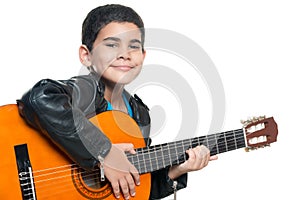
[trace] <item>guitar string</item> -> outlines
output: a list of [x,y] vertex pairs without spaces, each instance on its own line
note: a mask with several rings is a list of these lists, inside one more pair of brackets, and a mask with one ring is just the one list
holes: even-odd
[[[44,171],[55,170],[62,168],[76,166],[76,164],[70,164],[68,165],[60,166],[52,168],[45,169],[41,170],[36,170],[32,173],[34,174],[44,172]],[[146,153],[150,154],[152,153],[150,147],[145,147],[147,148],[140,148],[139,153]],[[44,176],[51,175],[55,173],[59,173],[62,171],[56,171],[48,174],[34,175],[34,177]],[[177,145],[174,143],[170,145],[168,149],[172,151],[177,148]],[[190,144],[194,145],[195,143],[197,146],[198,142],[196,141],[192,141],[192,143],[189,142],[191,141],[183,141],[186,142],[185,145],[189,145]],[[225,144],[225,143],[229,143],[228,139],[227,142],[218,143],[219,146]],[[176,154],[172,154],[172,153],[169,155],[173,156],[175,155],[176,157]],[[134,156],[137,154],[132,154],[128,156]],[[236,138],[235,140],[243,138],[244,137],[239,137],[241,138]],[[208,140],[208,144],[210,142],[212,142]],[[159,156],[158,156],[158,158],[163,158]],[[232,141],[234,141],[233,138]],[[213,144],[216,145],[218,144]],[[159,146],[154,146],[157,147]],[[151,158],[150,160],[152,160]]]
[[[69,191],[72,191],[74,187],[72,182],[68,181],[61,180],[61,181],[53,183],[48,183],[47,186],[43,187],[46,184],[41,185],[37,185],[36,188],[36,190],[40,193],[38,193],[40,198],[45,198],[49,196],[54,196],[61,193],[65,193]],[[97,185],[101,185],[99,184],[101,183],[99,179],[95,179],[95,182],[98,182]],[[89,185],[90,188],[93,185]],[[65,184],[68,183],[70,184]],[[99,186],[98,188],[100,188]],[[95,184],[96,186],[96,183]]]
[[48,168],[39,170],[35,170],[34,173],[39,173],[49,170],[56,170],[62,168],[75,166],[77,165],[73,163],[73,164],[64,165],[51,168]]
[[[39,197],[47,195],[47,194],[53,196],[53,192],[54,190],[57,194],[59,193],[68,191],[72,190],[73,187],[71,187],[67,184],[66,183],[72,183],[72,185],[71,186],[73,186],[73,185],[74,184],[68,180],[70,179],[64,179],[67,177],[71,177],[70,170],[68,170],[68,174],[66,170],[62,171],[65,173],[67,173],[67,175],[60,176],[55,178],[55,182],[51,181],[52,182],[48,182],[54,178],[50,178],[42,181],[35,181],[35,187],[38,192],[39,190]],[[94,184],[89,184],[90,187],[97,186],[99,186],[101,183],[99,177],[95,177],[95,175],[99,175],[99,169],[98,172],[98,173],[89,173],[86,175],[81,175],[81,177],[87,181],[89,181],[94,180]],[[76,176],[86,172],[82,172],[82,170],[80,173],[76,173]],[[73,176],[72,178],[76,179],[78,182],[78,178]],[[77,169],[83,169],[79,167],[78,167]],[[94,176],[93,177],[95,178],[88,178],[90,177]],[[66,165],[65,167],[70,167]],[[93,170],[96,171],[98,171],[97,170]],[[30,183],[29,186],[31,186]],[[31,188],[26,188],[29,189]],[[68,189],[63,189],[66,188]]]
[[[244,138],[243,134],[242,136],[237,136],[239,137],[234,136],[229,140],[224,137],[218,137],[218,139],[213,138],[211,141],[211,137],[209,138],[206,137],[206,140],[202,140],[205,139],[203,136],[203,138],[199,137],[200,138],[187,139],[180,141],[175,142],[167,144],[169,148],[170,147],[173,148],[173,146],[176,150],[178,144],[179,145],[187,146],[185,145],[192,146],[196,145],[195,146],[199,144],[202,139],[201,144],[205,144],[219,146],[224,145],[226,148],[226,144],[232,142],[236,143],[239,140]],[[143,153],[147,152],[152,153],[151,150],[155,151],[157,147],[158,148],[161,149],[167,146],[162,146],[165,144],[160,144],[162,145],[158,145],[141,148],[137,149],[138,153]],[[218,143],[217,141],[219,140],[222,139],[223,141]],[[241,131],[239,134],[242,133]],[[214,141],[213,142],[213,143],[210,142]],[[135,156],[135,154],[132,155]],[[244,143],[244,140],[243,141]],[[140,151],[142,152],[139,152]]]
[[[87,179],[86,176],[82,176],[86,181],[96,180],[95,184],[99,185],[100,182],[99,178],[91,178]],[[56,177],[56,182],[54,183],[56,186],[56,187],[60,185],[65,185],[66,182],[68,182],[68,180],[64,180],[59,182],[57,180],[58,177]],[[97,173],[89,173],[87,176],[94,176],[99,174],[99,171],[95,172]],[[55,168],[60,168],[73,166],[76,164],[70,164],[72,165],[67,165],[59,167],[57,167]],[[39,182],[35,181],[36,185],[37,188],[43,186],[39,186]],[[64,191],[68,191],[68,189],[66,189],[62,190],[64,186],[59,190],[60,192]],[[46,179],[42,182],[53,180],[54,179]],[[244,138],[244,136],[242,137],[236,137],[235,140],[242,138]],[[52,183],[48,183],[47,186],[52,186],[53,183],[51,182]],[[46,191],[45,188],[43,192],[47,192],[47,188],[49,189],[50,187],[46,187]],[[83,168],[77,167],[74,168],[78,169],[82,169]],[[44,170],[40,170],[40,172],[43,171],[47,171],[46,169]],[[62,178],[67,177],[65,176],[59,176]],[[77,173],[77,174],[81,174],[84,172],[79,172],[81,173]],[[40,192],[42,193],[42,191],[40,188],[39,191]],[[51,195],[53,195],[53,193],[51,190]],[[151,159],[147,161],[151,162]],[[71,174],[66,175],[69,177],[70,175]],[[209,141],[210,140],[207,140],[207,144]],[[190,144],[193,144],[193,140],[192,143]],[[196,144],[198,144],[197,141]],[[176,147],[176,145],[173,146]],[[141,150],[144,151],[144,149]],[[66,171],[66,170],[64,170],[62,171]],[[220,142],[219,144],[221,144]],[[234,146],[236,146],[235,144]],[[173,149],[172,147],[171,149]],[[44,174],[43,176],[45,176]],[[92,186],[91,184],[90,186]],[[56,191],[58,191],[57,189]],[[172,157],[172,154],[171,155]]]
[[[73,190],[73,182],[72,182],[67,179],[62,179],[58,180],[54,181],[56,182],[39,183],[35,186],[37,191],[39,191],[39,197],[45,198],[50,195],[51,196],[55,196],[55,193],[58,194],[64,192],[70,191]],[[101,182],[99,178],[95,177],[96,178],[89,178],[88,181],[94,181],[94,184],[89,184],[89,187],[91,187],[95,188],[95,186],[100,186],[101,184]],[[85,177],[93,176],[96,174],[91,174],[87,176],[82,176]],[[78,178],[76,177],[72,177],[77,180],[78,182]],[[69,177],[71,177],[71,174],[68,174]],[[97,175],[99,174],[98,172]],[[54,194],[53,191],[55,192]]]
[[[240,136],[242,137],[236,137],[231,140],[231,141],[227,139],[227,142],[224,138],[224,142],[217,143],[217,142],[216,140],[212,140],[216,142],[216,143],[214,143],[213,142],[213,147],[212,149],[218,146],[220,146],[224,145],[225,146],[221,149],[226,151],[219,152],[221,151],[215,153],[218,153],[216,154],[228,151],[228,149],[234,150],[246,146],[242,146],[240,147],[237,145],[242,145],[237,143],[240,139],[244,139],[244,136]],[[149,158],[150,159],[146,159],[147,164],[151,164],[154,159],[149,157],[151,156],[150,155],[154,153],[150,150],[155,150],[154,148],[152,149],[149,147],[147,147],[140,150],[142,151],[137,153],[139,153],[148,154]],[[196,144],[197,146],[199,141],[195,141],[195,140],[191,142],[190,140],[185,140],[183,144],[183,147],[189,145],[190,147],[190,145],[194,146]],[[169,157],[171,159],[175,156],[175,160],[178,160],[179,156],[182,156],[185,152],[186,150],[184,149],[181,153],[181,155],[178,155],[178,153],[173,154],[171,153]],[[177,144],[178,142],[170,144],[169,146],[171,151],[177,150],[178,149]],[[129,155],[129,157],[136,157],[140,155],[138,154],[131,154],[133,155]],[[138,158],[136,162],[135,161],[131,162],[134,164],[139,163],[140,160]],[[230,146],[228,146],[228,143],[234,141],[234,142],[235,143]],[[160,151],[162,155],[163,153],[161,152],[166,151],[162,148],[158,151]],[[170,159],[170,165],[172,165],[174,160],[171,160]],[[209,143],[212,141],[206,140],[208,141],[203,143]],[[167,157],[165,156],[163,157],[158,157],[158,159]],[[162,146],[158,145],[154,147],[158,147],[162,147]],[[245,145],[245,141],[243,140],[243,145]],[[145,165],[146,171],[147,169]],[[210,148],[212,147],[211,145]]]
[[[57,167],[40,170],[35,170],[34,169],[33,174],[40,173],[45,171],[61,169],[62,168],[76,166],[76,164],[68,164],[70,165],[59,166]],[[150,150],[153,150],[149,147],[145,147],[143,148],[139,148],[138,151],[142,151],[137,153],[144,153],[149,154],[154,153]],[[172,144],[168,146],[170,147],[168,149],[172,151],[177,148],[177,144],[173,143]],[[190,145],[190,144],[194,145],[196,144],[197,146],[198,142],[193,140],[191,144],[190,141],[183,141],[186,143],[183,145]],[[57,171],[47,174],[35,175],[35,177],[51,175],[55,173],[59,173],[62,171]],[[214,145],[216,145],[218,144],[219,146],[225,144],[225,143],[229,143],[229,140],[227,140],[227,142],[218,143],[214,143]],[[244,137],[238,137],[240,138],[236,138],[235,141],[238,139],[242,139]],[[137,154],[132,154],[128,156],[134,156]],[[172,154],[172,153],[169,155],[178,155],[176,154]],[[208,140],[207,139],[208,143],[212,141]],[[154,147],[161,147],[158,145]],[[158,158],[163,158],[159,156],[158,156]],[[230,140],[233,141],[234,141],[234,139]],[[205,143],[207,143],[206,141]],[[151,158],[150,160],[152,160]],[[64,169],[63,171],[65,171]]]
[[[68,165],[52,168],[42,170],[38,170],[33,172],[34,174],[39,173],[41,173],[43,174],[38,175],[34,175],[34,178],[43,177],[49,176],[54,174],[58,174],[61,172],[68,171],[71,169],[67,169],[53,172],[49,173],[44,173],[41,172],[46,172],[46,171],[59,169],[64,168],[69,168],[73,166],[76,166],[76,164],[72,164]],[[42,179],[34,182],[36,183],[41,182],[50,181],[54,179],[63,178],[67,176],[60,176],[53,178]],[[149,152],[149,148],[142,148],[142,153],[148,153],[150,154],[152,152]],[[171,152],[172,151],[176,148],[176,145],[174,145],[169,148]],[[98,170],[97,172],[89,174],[89,176],[100,174]],[[147,160],[145,161],[150,163],[153,159],[154,158],[145,159]],[[243,136],[241,137],[236,137],[235,140],[239,139],[244,138]],[[177,154],[171,153],[170,156],[177,156]],[[194,141],[193,140],[191,144],[198,144],[198,143]],[[80,167],[76,167],[73,169],[83,169]],[[163,158],[162,156],[159,156],[158,159]],[[137,163],[133,161],[133,165]],[[219,143],[219,145],[221,144],[223,143]],[[210,140],[206,141],[209,142],[209,141]],[[135,155],[134,153],[133,156]],[[187,142],[186,140],[185,142]],[[235,144],[234,146],[236,146]],[[81,171],[80,173],[82,173]],[[190,142],[189,143],[190,145]],[[224,143],[225,145],[225,142]]]

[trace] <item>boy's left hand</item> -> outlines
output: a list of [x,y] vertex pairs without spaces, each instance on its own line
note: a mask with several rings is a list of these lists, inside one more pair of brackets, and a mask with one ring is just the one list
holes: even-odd
[[172,166],[169,171],[169,177],[172,179],[174,179],[185,173],[193,171],[200,170],[206,166],[208,165],[209,161],[218,159],[218,156],[216,155],[214,156],[210,156],[210,152],[208,148],[206,146],[202,145],[188,150],[185,152],[187,153],[189,157],[188,160],[181,164],[176,166]]

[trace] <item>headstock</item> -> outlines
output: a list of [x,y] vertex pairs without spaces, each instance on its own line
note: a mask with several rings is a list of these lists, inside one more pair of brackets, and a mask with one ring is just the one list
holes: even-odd
[[263,147],[268,146],[272,143],[277,141],[277,137],[278,133],[277,124],[274,119],[273,117],[266,118],[265,116],[260,116],[262,117],[255,117],[251,119],[244,121],[240,121],[244,124],[244,128],[246,136],[246,146],[245,150],[247,151]]

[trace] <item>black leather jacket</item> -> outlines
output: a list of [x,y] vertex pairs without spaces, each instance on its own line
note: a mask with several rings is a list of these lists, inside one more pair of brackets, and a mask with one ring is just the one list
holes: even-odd
[[[89,121],[89,118],[107,110],[107,102],[104,98],[104,84],[102,84],[98,75],[93,72],[88,75],[84,75],[71,78],[71,79],[58,81],[49,79],[43,79],[36,84],[17,101],[19,106],[19,112],[26,122],[43,133],[48,137],[72,159],[72,160],[85,169],[89,169],[97,167],[99,162],[98,156],[105,157],[108,153],[111,147],[111,143],[108,137]],[[150,127],[150,118],[147,106],[135,95],[134,97],[125,91],[124,92],[133,112],[133,118],[137,123],[146,141],[146,145],[150,145],[149,139]],[[158,199],[170,195],[173,191],[173,181],[168,178],[168,168],[151,172],[151,194],[150,199]],[[178,178],[177,190],[186,187],[187,179],[186,174]],[[96,141],[92,138],[100,138]],[[93,145],[93,149],[88,147]]]

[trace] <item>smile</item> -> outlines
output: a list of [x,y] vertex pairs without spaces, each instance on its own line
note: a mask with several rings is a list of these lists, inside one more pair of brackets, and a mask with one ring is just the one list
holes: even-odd
[[124,71],[128,71],[132,69],[133,67],[126,65],[121,65],[117,66],[114,66],[112,67],[118,70]]

